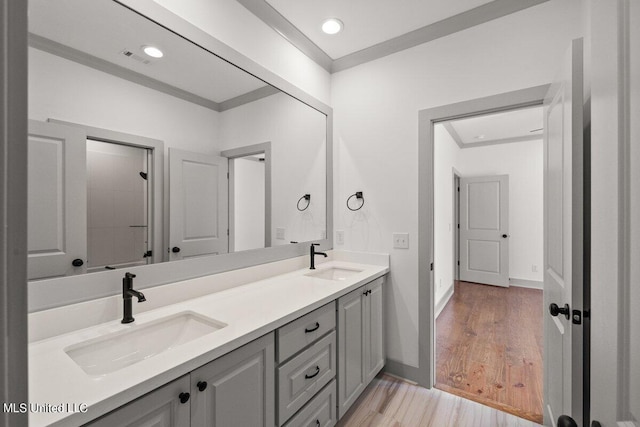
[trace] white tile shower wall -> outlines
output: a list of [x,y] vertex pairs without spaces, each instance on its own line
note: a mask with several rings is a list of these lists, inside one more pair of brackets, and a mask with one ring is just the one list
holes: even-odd
[[[540,5],[398,53],[332,75],[332,98],[335,116],[334,148],[334,207],[335,229],[345,230],[345,249],[391,253],[391,271],[387,291],[387,349],[389,358],[414,367],[418,367],[418,244],[407,250],[393,250],[391,235],[396,230],[408,231],[412,240],[418,231],[418,110],[549,83],[570,40],[582,36],[582,2],[578,0],[551,0]],[[366,207],[355,213],[348,211],[344,205],[347,196],[358,190],[365,191]]]

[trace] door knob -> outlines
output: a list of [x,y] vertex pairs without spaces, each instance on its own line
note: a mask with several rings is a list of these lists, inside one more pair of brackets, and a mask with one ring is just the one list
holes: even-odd
[[578,427],[577,423],[569,416],[565,415],[561,415],[558,419],[557,426],[560,427]]
[[181,249],[178,247],[176,246],[172,248],[172,252],[175,253],[179,253]]
[[564,307],[560,307],[555,303],[551,303],[549,307],[550,314],[555,317],[561,314],[565,316],[567,320],[570,318],[570,308],[569,304],[565,304]]
[[506,234],[502,234],[502,238],[506,238],[509,236]]
[[84,263],[82,259],[74,259],[72,262],[72,266],[77,267],[79,267],[83,265]]

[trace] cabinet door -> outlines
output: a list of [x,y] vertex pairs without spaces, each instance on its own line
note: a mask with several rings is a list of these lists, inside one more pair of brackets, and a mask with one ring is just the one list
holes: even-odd
[[343,416],[364,389],[365,383],[363,364],[363,357],[365,349],[364,342],[364,309],[363,305],[364,297],[363,293],[366,288],[362,287],[340,298],[338,302],[338,404],[339,419]]
[[383,278],[380,278],[365,286],[369,293],[364,298],[364,307],[365,347],[364,358],[365,380],[365,384],[368,384],[383,367],[385,363],[384,330],[383,311]]
[[178,379],[149,393],[130,403],[125,405],[86,425],[92,427],[182,427],[190,425],[190,399],[181,404],[180,393],[188,393],[190,385],[189,374]]
[[192,400],[191,405],[191,415],[194,426],[220,427],[229,426],[266,426],[271,427],[275,426],[274,334],[270,333],[192,372],[191,377]]

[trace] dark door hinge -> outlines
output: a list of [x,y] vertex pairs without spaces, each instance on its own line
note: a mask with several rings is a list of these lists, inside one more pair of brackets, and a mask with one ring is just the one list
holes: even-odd
[[433,271],[434,269],[434,263],[431,263],[430,266],[430,270]]

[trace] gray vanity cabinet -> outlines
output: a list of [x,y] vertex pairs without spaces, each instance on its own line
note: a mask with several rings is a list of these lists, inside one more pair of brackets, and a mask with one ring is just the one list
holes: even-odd
[[191,388],[192,392],[191,409],[191,425],[212,427],[255,426],[273,427],[275,423],[274,342],[274,334],[270,333],[191,372]]
[[269,333],[161,387],[121,407],[86,425],[93,427],[133,427],[154,426],[177,427],[233,427],[240,426],[271,427],[275,426],[274,333]]
[[385,362],[383,325],[383,278],[379,278],[338,299],[338,416],[340,419],[351,406],[369,383],[382,368]]
[[124,427],[159,426],[190,426],[190,404],[189,394],[190,384],[189,375],[185,375],[121,407],[86,425],[92,427],[111,427],[115,426]]

